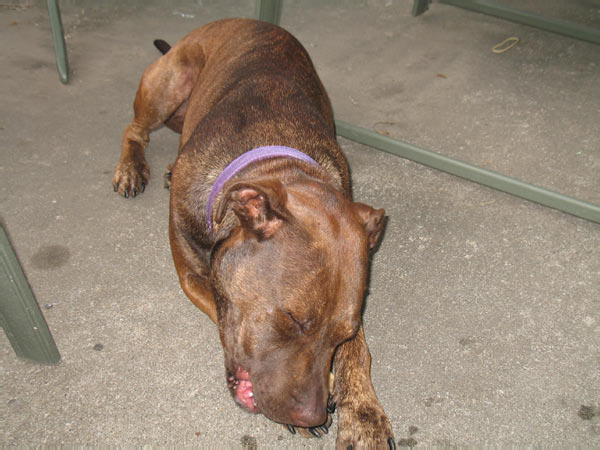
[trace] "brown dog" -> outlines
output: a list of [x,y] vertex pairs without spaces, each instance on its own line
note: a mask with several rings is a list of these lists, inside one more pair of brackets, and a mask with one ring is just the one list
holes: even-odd
[[[165,54],[145,70],[134,103],[135,120],[125,129],[120,160],[113,181],[114,189],[127,198],[143,192],[150,176],[144,153],[152,130],[164,124],[181,134],[178,158],[172,168],[169,233],[173,257],[182,288],[191,300],[219,326],[229,387],[236,402],[250,412],[261,412],[276,422],[310,428],[314,435],[326,430],[328,398],[339,407],[338,447],[394,447],[391,426],[376,396],[370,378],[370,357],[360,320],[366,286],[370,250],[378,244],[385,212],[351,200],[348,168],[336,139],[331,104],[306,52],[296,39],[279,27],[253,20],[231,19],[211,23],[187,35],[171,49],[162,40],[155,43]],[[328,380],[334,363],[335,385],[331,393]]]

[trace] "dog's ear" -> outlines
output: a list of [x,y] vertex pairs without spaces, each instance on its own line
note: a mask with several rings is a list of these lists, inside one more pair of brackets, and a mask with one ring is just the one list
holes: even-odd
[[215,223],[220,223],[225,216],[226,212],[230,208],[235,212],[242,226],[253,232],[261,239],[267,239],[273,236],[290,214],[286,207],[287,193],[281,182],[275,179],[262,179],[258,180],[249,180],[227,183],[224,187],[224,193],[222,199],[217,207],[215,218]]
[[384,227],[385,209],[380,209],[376,210],[369,206],[358,202],[354,202],[353,205],[354,210],[359,217],[363,225],[363,227],[367,235],[367,242],[370,249],[372,249],[376,247],[381,237]]

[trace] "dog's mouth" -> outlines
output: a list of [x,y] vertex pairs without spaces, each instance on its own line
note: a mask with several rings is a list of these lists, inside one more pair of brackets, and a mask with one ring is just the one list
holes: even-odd
[[249,372],[239,366],[234,374],[228,376],[228,386],[236,402],[245,409],[252,413],[259,413],[260,409],[258,408],[254,394],[253,385]]

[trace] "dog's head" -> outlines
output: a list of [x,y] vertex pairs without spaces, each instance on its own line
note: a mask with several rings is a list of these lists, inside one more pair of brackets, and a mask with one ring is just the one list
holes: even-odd
[[237,403],[251,412],[261,412],[274,421],[307,427],[320,425],[325,421],[329,374],[335,347],[356,335],[361,323],[361,312],[367,280],[369,250],[376,246],[383,228],[384,210],[376,210],[366,205],[350,201],[326,184],[314,181],[291,184],[285,188],[280,181],[273,179],[254,179],[242,181],[231,181],[225,186],[221,201],[216,207],[215,221],[219,223],[231,211],[238,221],[229,236],[218,243],[213,250],[211,260],[211,280],[217,305],[219,331],[224,350],[226,371],[230,390]]

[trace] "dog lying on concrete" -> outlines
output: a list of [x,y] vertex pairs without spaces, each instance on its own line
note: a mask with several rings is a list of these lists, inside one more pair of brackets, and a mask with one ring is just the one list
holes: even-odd
[[[116,192],[128,198],[143,192],[149,179],[149,168],[144,155],[150,132],[164,124],[181,135],[178,158],[171,169],[169,236],[174,262],[183,290],[191,300],[217,324],[224,352],[227,383],[235,401],[248,412],[261,413],[295,431],[295,427],[308,428],[312,434],[327,432],[328,414],[339,408],[337,447],[395,447],[391,425],[375,394],[370,377],[370,356],[364,337],[361,317],[371,250],[379,244],[385,212],[351,200],[349,169],[336,139],[332,110],[326,93],[303,46],[291,35],[277,26],[255,20],[229,19],[207,24],[184,37],[171,48],[163,41],[154,42],[164,54],[144,71],[134,102],[134,118],[123,134],[121,157],[112,182]],[[330,386],[332,365],[336,381]]]

